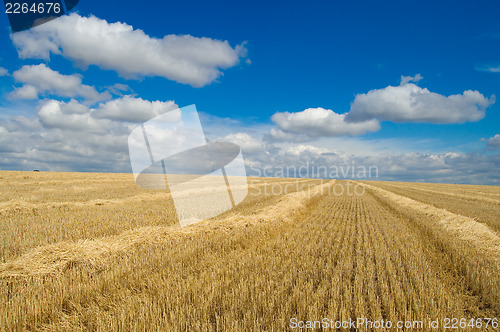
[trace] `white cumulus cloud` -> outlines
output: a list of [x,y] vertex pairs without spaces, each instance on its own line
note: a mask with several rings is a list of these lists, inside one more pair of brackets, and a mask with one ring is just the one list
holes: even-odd
[[[272,121],[275,122],[279,129],[285,133],[290,133],[305,134],[311,137],[328,136],[338,136],[347,135],[352,136],[361,135],[370,132],[374,132],[379,130],[380,126],[377,120],[371,119],[361,122],[345,122],[346,114],[338,114],[330,110],[322,108],[310,108],[303,111],[294,113],[286,112],[281,112],[275,113],[272,117]],[[278,136],[278,132],[274,132]]]
[[38,97],[38,89],[31,85],[26,84],[22,86],[17,88],[16,88],[10,93],[10,97],[14,99],[23,99],[27,100],[32,99],[37,99]]
[[422,76],[418,75],[414,77],[402,77],[401,86],[389,86],[385,88],[372,90],[367,93],[357,95],[345,120],[354,123],[368,121],[374,119],[381,121],[430,123],[441,124],[475,122],[485,117],[485,109],[495,102],[495,97],[488,98],[477,91],[466,90],[461,94],[446,96],[441,95],[420,87],[410,82],[420,80]]
[[[55,100],[49,100],[44,102],[39,105],[37,112],[40,123],[47,128],[56,128],[64,130],[84,131],[93,132],[105,132],[113,129],[114,124],[120,124],[120,126],[129,126],[128,122],[144,122],[158,115],[178,109],[178,106],[172,101],[150,101],[139,98],[126,96],[124,97],[100,104],[95,108],[91,108],[73,99],[67,103]],[[180,116],[180,113],[172,112],[172,116],[176,117]]]
[[73,13],[32,29],[14,34],[11,37],[21,58],[39,58],[48,59],[51,53],[58,54],[70,59],[83,66],[95,65],[101,68],[113,70],[127,78],[138,78],[146,76],[160,76],[175,81],[199,87],[211,83],[222,74],[220,70],[234,66],[239,63],[240,59],[246,56],[246,49],[242,43],[233,48],[227,41],[222,41],[209,38],[200,38],[187,35],[167,35],[160,39],[148,36],[142,30],[136,29],[125,23],[109,23],[105,20],[93,16],[83,17]]
[[264,140],[270,142],[288,141],[295,142],[306,142],[316,137],[349,136],[356,136],[380,130],[380,121],[445,124],[471,122],[478,121],[484,118],[486,109],[496,101],[493,94],[489,99],[478,91],[466,90],[461,94],[446,96],[431,92],[427,88],[422,88],[413,83],[424,79],[419,73],[414,76],[401,76],[401,86],[389,86],[385,88],[372,90],[367,93],[356,95],[349,112],[342,114],[323,108],[309,108],[303,111],[294,113],[286,112],[279,112],[272,115],[272,120],[279,128],[272,128],[269,133],[264,136]]
[[88,133],[102,132],[106,132],[106,123],[97,120],[91,117],[89,108],[73,100],[67,103],[50,99],[39,107],[37,112],[40,123],[47,128],[55,128],[74,131],[84,131]]
[[[83,171],[111,171],[130,172],[130,162],[128,154],[128,136],[137,125],[123,119],[127,114],[109,114],[105,117],[99,117],[94,115],[111,109],[109,103],[103,103],[94,108],[73,99],[67,102],[56,100],[40,100],[35,117],[31,118],[20,116],[0,119],[0,169],[36,169],[60,171],[74,170]],[[169,101],[165,102],[149,101],[137,98],[126,97],[116,100],[124,105],[124,110],[137,104],[147,116],[168,110],[174,107],[173,102]],[[135,113],[129,116],[137,118],[140,114]],[[176,111],[170,111],[174,116]]]
[[306,142],[311,140],[311,137],[310,137],[305,134],[299,134],[295,133],[285,132],[282,130],[274,128],[271,128],[268,134],[265,134],[263,137],[264,141],[272,143],[275,142],[285,141],[296,142]]
[[[394,141],[366,140],[359,140],[343,137],[316,138],[305,144],[262,144],[262,148],[256,149],[261,144],[255,134],[269,130],[251,125],[232,134],[226,133],[219,135],[251,149],[245,153],[245,162],[249,176],[322,177],[382,180],[441,182],[451,183],[500,184],[498,169],[500,162],[500,154],[463,153],[446,150],[440,152],[410,151],[413,149],[400,149],[397,137]],[[34,118],[19,116],[8,118],[0,118],[0,168],[5,169],[73,171],[131,172],[128,145],[128,137],[135,124],[92,116],[96,111],[74,100],[65,103],[55,100],[42,102]],[[213,132],[223,133],[224,122],[219,121],[219,127],[212,127]],[[491,144],[497,142],[499,135],[490,138]],[[253,135],[245,134],[245,129]],[[367,168],[368,173],[360,171]]]
[[11,97],[19,99],[36,99],[40,93],[48,93],[64,97],[82,97],[91,103],[107,100],[112,96],[107,92],[99,93],[94,87],[82,84],[82,78],[78,75],[64,75],[47,67],[44,63],[38,65],[27,65],[14,72],[13,76],[16,82],[23,83],[23,86],[17,88],[11,93]]
[[300,156],[307,153],[317,157],[325,153],[331,153],[331,151],[327,149],[317,147],[312,145],[300,144],[301,145],[296,145],[289,147],[286,151],[286,152],[295,156]]
[[240,133],[235,133],[227,135],[221,139],[224,141],[228,141],[237,144],[242,150],[242,151],[250,153],[259,151],[263,149],[263,143],[257,139],[246,133],[238,132]]
[[136,98],[128,96],[124,96],[123,98],[115,99],[105,103],[100,104],[93,114],[94,118],[105,118],[119,121],[134,122],[143,122],[151,119],[161,114],[177,109],[179,107],[172,101],[168,101],[164,102],[160,101],[150,101],[140,98]]
[[500,148],[500,134],[496,134],[496,135],[487,140],[487,145],[491,147],[498,148]]
[[1,76],[5,76],[9,75],[9,74],[8,70],[2,67],[0,67],[0,78]]

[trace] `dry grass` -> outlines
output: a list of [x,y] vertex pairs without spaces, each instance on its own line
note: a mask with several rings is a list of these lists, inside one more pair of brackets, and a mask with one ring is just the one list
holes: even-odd
[[[307,186],[295,193],[263,195],[262,187],[291,183],[290,179],[252,179],[252,189],[261,193],[250,197],[236,208],[215,219],[184,228],[168,228],[168,223],[149,225],[147,221],[135,228],[88,239],[83,237],[45,245],[46,240],[32,242],[43,246],[27,248],[22,254],[12,255],[0,268],[0,330],[95,331],[287,331],[292,316],[302,320],[315,320],[324,317],[341,320],[365,317],[375,320],[421,320],[450,317],[471,318],[499,316],[499,272],[494,251],[482,251],[484,238],[476,238],[482,228],[470,227],[471,237],[463,236],[465,229],[454,227],[468,221],[448,211],[439,211],[435,208],[370,186],[363,196],[333,194],[332,186],[346,186],[344,181],[323,183],[319,181],[301,180]],[[117,200],[144,194],[135,192],[105,199]],[[89,195],[85,201],[99,199],[99,195]],[[45,204],[43,199],[35,199],[29,203]],[[81,205],[79,209],[88,210],[91,205]],[[120,207],[137,204],[132,200]],[[152,198],[151,207],[159,209]],[[493,236],[485,241],[497,241]],[[26,197],[19,193],[16,199]]]
[[454,239],[467,242],[467,244],[476,248],[492,261],[497,263],[500,269],[500,236],[486,225],[479,222],[471,218],[456,214],[440,208],[437,208],[432,205],[416,201],[404,196],[399,195],[383,189],[364,183],[364,186],[386,197],[402,208],[409,208],[419,213],[424,214],[432,219],[436,219]]
[[[181,228],[177,225],[173,225],[150,227],[142,227],[125,232],[119,235],[92,240],[85,239],[72,242],[63,242],[37,248],[9,263],[0,264],[0,277],[28,276],[52,273],[64,270],[73,265],[81,263],[90,265],[94,267],[104,266],[108,257],[115,254],[126,252],[140,245],[146,244],[167,242],[168,239],[201,233],[207,236],[214,232],[226,232],[229,236],[234,228],[254,226],[267,221],[280,222],[286,221],[300,214],[308,200],[320,194],[328,184],[322,184],[318,188],[314,187],[310,190],[301,191],[288,194],[274,204],[262,209],[255,214],[243,215],[234,211],[231,215],[220,220],[211,219],[188,227]],[[289,182],[280,180],[280,184]]]
[[[113,235],[118,235],[125,231],[143,227],[168,226],[176,224],[177,217],[169,191],[144,189],[137,187],[131,174],[71,173],[0,172],[0,221],[0,263],[9,261],[36,247],[66,241],[91,240]],[[295,183],[287,191],[292,192],[320,182],[308,180],[270,179],[265,182],[251,178],[248,198],[239,208],[252,209],[259,208],[269,200],[274,201],[279,195],[274,195],[265,187],[271,187],[276,183],[282,184]],[[266,195],[257,195],[261,192]]]
[[496,186],[483,186],[461,185],[439,184],[410,183],[396,182],[374,182],[370,181],[369,183],[376,186],[421,202],[429,204],[439,208],[445,209],[451,212],[476,219],[480,222],[485,224],[500,234],[500,187]]
[[364,183],[369,191],[376,196],[380,203],[387,206],[396,213],[403,215],[409,219],[419,236],[425,239],[428,244],[433,246],[442,256],[438,263],[442,268],[453,272],[457,277],[461,278],[469,294],[475,296],[479,299],[478,307],[498,316],[500,311],[500,243],[498,234],[484,224],[470,218],[452,213],[448,211],[404,197]]

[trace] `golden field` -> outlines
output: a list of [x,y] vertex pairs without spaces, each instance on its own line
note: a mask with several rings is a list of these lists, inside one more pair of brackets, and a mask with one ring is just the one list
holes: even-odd
[[[239,206],[215,218],[183,228],[176,227],[175,210],[168,191],[140,189],[129,174],[0,172],[0,330],[73,331],[291,331],[291,321],[315,321],[325,318],[340,322],[364,317],[373,321],[418,321],[439,320],[441,331],[447,318],[474,320],[500,317],[500,187],[389,182],[355,182],[301,179],[249,178],[249,195]],[[496,330],[484,321],[482,326],[469,326],[461,330]],[[363,190],[356,195],[352,188],[356,185]],[[359,331],[376,329],[361,325]],[[427,330],[417,327],[405,330]]]

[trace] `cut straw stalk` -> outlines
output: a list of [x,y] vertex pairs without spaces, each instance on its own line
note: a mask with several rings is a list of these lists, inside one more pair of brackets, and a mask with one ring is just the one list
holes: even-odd
[[333,180],[302,191],[284,195],[275,205],[264,208],[255,214],[244,216],[237,214],[231,215],[222,220],[210,221],[204,221],[188,227],[181,228],[174,226],[165,226],[143,227],[125,232],[119,235],[92,240],[81,240],[73,242],[62,242],[36,248],[11,262],[0,264],[0,278],[19,277],[62,272],[67,268],[75,264],[81,264],[99,267],[105,266],[106,258],[113,254],[124,252],[138,245],[149,243],[161,243],[178,236],[189,236],[195,234],[217,232],[232,232],[236,228],[240,228],[257,225],[290,221],[306,210],[307,203],[314,198],[328,191],[328,187],[332,186],[336,180]]
[[472,218],[453,213],[445,209],[439,208],[429,204],[423,203],[365,183],[360,184],[382,195],[400,206],[409,208],[418,213],[422,213],[437,220],[441,224],[445,230],[458,239],[472,245],[495,263],[500,265],[500,238],[497,233],[486,225]]

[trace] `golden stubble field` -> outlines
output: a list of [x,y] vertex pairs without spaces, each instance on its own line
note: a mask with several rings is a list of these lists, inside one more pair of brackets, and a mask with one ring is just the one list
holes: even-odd
[[[175,227],[176,215],[168,191],[139,189],[128,174],[0,172],[0,330],[87,331],[289,331],[294,323],[320,320],[345,321],[365,318],[374,321],[414,321],[414,330],[427,330],[417,323],[438,320],[442,331],[447,318],[474,320],[465,330],[495,330],[491,324],[478,327],[478,319],[500,317],[500,187],[404,183],[331,181],[303,179],[249,178],[249,196],[237,207],[215,218],[183,228]],[[361,325],[358,330],[375,330],[371,326]],[[364,190],[358,195],[352,190],[355,185]]]

